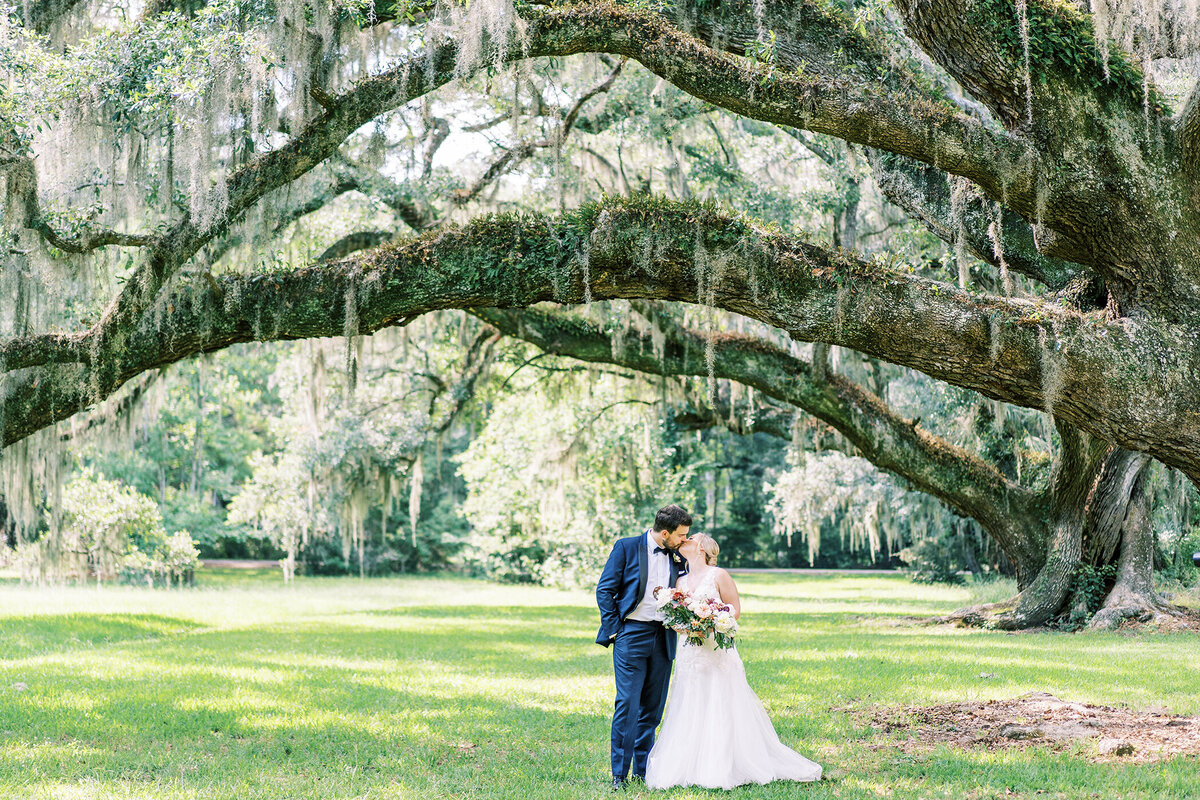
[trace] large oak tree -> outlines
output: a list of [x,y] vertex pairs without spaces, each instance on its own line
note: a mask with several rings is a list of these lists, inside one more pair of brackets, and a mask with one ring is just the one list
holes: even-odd
[[[1014,601],[963,615],[1005,626],[1039,625],[1064,610],[1078,565],[1120,562],[1120,577],[1108,599],[1107,621],[1161,607],[1151,587],[1144,474],[1151,457],[1200,481],[1200,405],[1197,401],[1200,266],[1200,90],[1192,85],[1176,101],[1152,79],[1155,58],[1195,58],[1197,21],[1178,15],[1103,14],[1055,0],[929,0],[858,9],[815,0],[660,3],[352,3],[150,3],[135,22],[82,35],[64,19],[88,14],[87,2],[26,2],[9,14],[2,67],[10,76],[0,100],[0,168],[6,200],[6,287],[13,295],[0,352],[3,371],[2,443],[9,447],[97,402],[147,370],[242,341],[364,334],[440,309],[506,309],[622,298],[698,303],[760,320],[818,348],[810,369],[753,343],[729,342],[720,362],[729,375],[825,419],[880,462],[979,522],[1015,557],[1022,590]],[[343,150],[368,123],[469,76],[584,53],[632,59],[708,107],[782,127],[837,138],[868,153],[882,192],[931,232],[995,268],[1001,288],[1016,274],[1040,291],[984,293],[917,274],[910,265],[857,253],[850,219],[830,245],[775,231],[705,203],[649,197],[602,198],[556,215],[509,213],[451,225],[435,210],[466,206],[493,178],[580,127],[582,102],[559,109],[556,137],[513,148],[494,168],[441,202],[346,163]],[[824,373],[826,345],[842,346],[1053,417],[1062,445],[1049,495],[1033,499],[988,465],[933,440],[861,390]],[[368,250],[397,232],[364,229],[333,244],[328,260],[296,269],[214,268],[237,241],[272,232],[352,188],[377,196],[417,233]],[[46,286],[23,280],[48,252],[81,271],[89,262],[112,267],[124,277],[93,322],[83,314],[48,330]],[[45,183],[66,158],[94,158],[110,188],[125,174],[129,201],[96,208],[75,206],[83,187]],[[124,173],[80,142],[81,123],[116,131]],[[478,313],[528,339],[532,329],[497,311]],[[657,371],[695,372],[694,366],[662,358]]]

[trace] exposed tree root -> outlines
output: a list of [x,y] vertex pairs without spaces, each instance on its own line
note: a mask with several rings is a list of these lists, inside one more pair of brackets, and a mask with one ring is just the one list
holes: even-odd
[[1010,630],[1018,628],[1015,612],[1018,604],[1018,598],[1014,597],[1003,601],[973,606],[957,610],[948,615],[928,619],[928,624],[952,624],[962,627],[974,627]]
[[1171,604],[1155,593],[1146,594],[1129,591],[1119,585],[1109,595],[1104,606],[1093,616],[1088,625],[1090,630],[1107,630],[1145,625],[1151,625],[1157,628],[1178,629],[1200,629],[1200,613],[1185,607]]
[[[1200,611],[1171,603],[1159,595],[1148,596],[1121,590],[1117,587],[1109,596],[1104,606],[1091,617],[1086,627],[1090,630],[1135,629],[1144,626],[1149,630],[1200,630]],[[1045,623],[1030,623],[1028,617],[1020,613],[1018,596],[1003,601],[963,608],[946,615],[927,619],[924,623],[932,625],[952,624],[961,627],[982,628],[998,630],[1014,630],[1031,629]],[[1056,620],[1065,623],[1071,612],[1066,611]]]

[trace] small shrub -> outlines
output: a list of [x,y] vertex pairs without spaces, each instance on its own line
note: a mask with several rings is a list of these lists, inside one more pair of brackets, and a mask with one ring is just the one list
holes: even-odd
[[17,561],[23,577],[32,580],[85,579],[93,575],[99,580],[117,579],[123,582],[152,585],[167,583],[185,577],[198,563],[198,553],[189,535],[183,531],[168,535],[163,528],[162,518],[155,501],[122,482],[109,480],[86,467],[65,487],[63,495],[63,525],[60,531],[18,548]]

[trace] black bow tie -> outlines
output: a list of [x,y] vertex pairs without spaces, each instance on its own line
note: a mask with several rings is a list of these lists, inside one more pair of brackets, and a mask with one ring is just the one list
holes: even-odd
[[670,551],[667,548],[659,546],[654,548],[653,553],[657,553],[661,552],[666,553]]

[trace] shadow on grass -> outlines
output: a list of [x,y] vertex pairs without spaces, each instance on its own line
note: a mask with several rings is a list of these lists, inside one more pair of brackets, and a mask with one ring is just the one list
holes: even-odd
[[89,614],[72,613],[7,617],[0,621],[0,661],[32,656],[84,647],[94,647],[133,640],[159,638],[189,631],[200,627],[199,623],[184,619],[148,614]]
[[[198,792],[252,771],[253,783],[274,784],[306,775],[339,775],[340,787],[398,780],[409,787],[476,784],[482,772],[517,797],[516,784],[532,782],[591,784],[603,769],[599,746],[605,742],[608,714],[555,688],[556,681],[545,677],[554,659],[562,676],[596,672],[596,658],[572,657],[562,642],[542,667],[529,664],[530,653],[509,651],[504,641],[484,632],[462,636],[369,629],[357,631],[326,623],[284,631],[257,629],[200,632],[183,639],[132,643],[121,652],[94,653],[82,671],[73,655],[37,665],[37,674],[24,676],[29,691],[8,697],[0,726],[0,748],[9,764],[0,768],[0,786],[17,775],[54,775],[62,781],[122,781],[170,778],[188,792]],[[555,758],[546,758],[548,742],[555,748]]]

